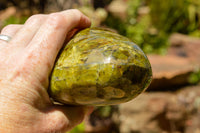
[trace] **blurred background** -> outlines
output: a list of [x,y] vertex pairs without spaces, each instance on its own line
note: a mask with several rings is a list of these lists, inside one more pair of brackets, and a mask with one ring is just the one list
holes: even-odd
[[200,0],[118,0],[28,0],[24,1],[20,0],[0,0],[0,29],[9,24],[23,24],[29,16],[39,13],[49,13],[74,8],[78,9],[91,18],[92,22],[92,26],[99,26],[109,28],[116,32],[129,38],[142,48],[147,55],[151,63],[153,71],[153,80],[147,91],[128,103],[118,105],[114,106],[96,107],[94,112],[81,124],[68,133],[156,133],[200,133],[200,51]]

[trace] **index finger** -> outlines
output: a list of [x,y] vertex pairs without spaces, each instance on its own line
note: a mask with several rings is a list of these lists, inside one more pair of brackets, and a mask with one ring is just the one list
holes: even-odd
[[[26,47],[28,52],[33,54],[35,53],[37,58],[38,56],[40,57],[35,60],[40,60],[41,64],[40,65],[50,64],[51,68],[53,65],[56,57],[64,42],[69,31],[70,31],[75,28],[78,29],[82,29],[90,26],[91,24],[90,20],[84,15],[79,11],[75,9],[71,9],[73,10],[67,10],[62,12],[50,14],[47,19],[35,35],[29,45]],[[37,67],[41,67],[43,66],[39,66]]]

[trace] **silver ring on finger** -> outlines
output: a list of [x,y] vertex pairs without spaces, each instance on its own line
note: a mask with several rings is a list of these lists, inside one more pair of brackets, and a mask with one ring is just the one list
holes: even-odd
[[0,34],[0,40],[2,40],[8,42],[11,40],[11,37],[6,35]]

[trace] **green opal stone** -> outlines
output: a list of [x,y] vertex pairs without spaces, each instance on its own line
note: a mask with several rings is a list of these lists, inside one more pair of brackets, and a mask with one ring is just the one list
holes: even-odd
[[66,104],[79,105],[110,105],[122,103],[126,102],[136,97],[148,87],[151,81],[152,77],[152,73],[151,66],[145,54],[137,45],[132,42],[127,38],[108,30],[100,28],[88,28],[81,31],[73,37],[67,45],[62,50],[54,67],[50,80],[50,84],[49,93],[52,98],[56,101]]

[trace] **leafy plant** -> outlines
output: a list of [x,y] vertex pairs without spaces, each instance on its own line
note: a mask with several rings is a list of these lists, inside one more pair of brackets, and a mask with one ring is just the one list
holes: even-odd
[[151,17],[153,23],[156,28],[163,31],[167,33],[177,32],[181,33],[188,34],[197,30],[200,28],[200,1],[192,0],[167,0],[164,2],[163,2],[159,0],[151,0],[150,4],[149,4],[151,11],[150,13]]
[[196,84],[200,82],[200,70],[198,68],[198,70],[190,75],[188,80],[190,84]]
[[103,118],[109,117],[111,114],[112,110],[111,106],[101,106],[103,107],[98,107],[97,110],[98,111],[100,116]]
[[72,131],[66,132],[69,133],[84,133],[85,129],[85,127],[84,123],[82,123],[80,124],[71,130]]
[[116,29],[119,33],[129,38],[130,39],[142,48],[146,53],[150,53],[154,52],[155,53],[164,54],[168,45],[167,39],[168,35],[163,32],[158,31],[152,24],[151,20],[151,16],[149,14],[141,15],[139,13],[140,8],[146,4],[146,1],[144,0],[133,0],[135,1],[129,0],[128,3],[127,16],[128,16],[126,20],[122,20],[119,18],[115,17],[110,14],[104,24],[108,26],[109,27]]
[[10,24],[21,24],[25,23],[25,21],[29,18],[25,16],[21,17],[12,16],[10,17],[4,21],[3,22],[3,27]]
[[[194,36],[200,36],[200,1],[194,0],[168,0],[164,1],[158,0],[150,0],[152,1],[144,0],[128,0],[127,18],[126,20],[122,20],[119,18],[114,17],[110,14],[105,23],[108,26],[117,30],[121,34],[128,37],[141,47],[146,53],[152,53],[166,54],[166,48],[169,46],[168,39],[171,33],[176,32],[187,34]],[[145,14],[141,14],[140,12],[143,7],[150,10]]]

